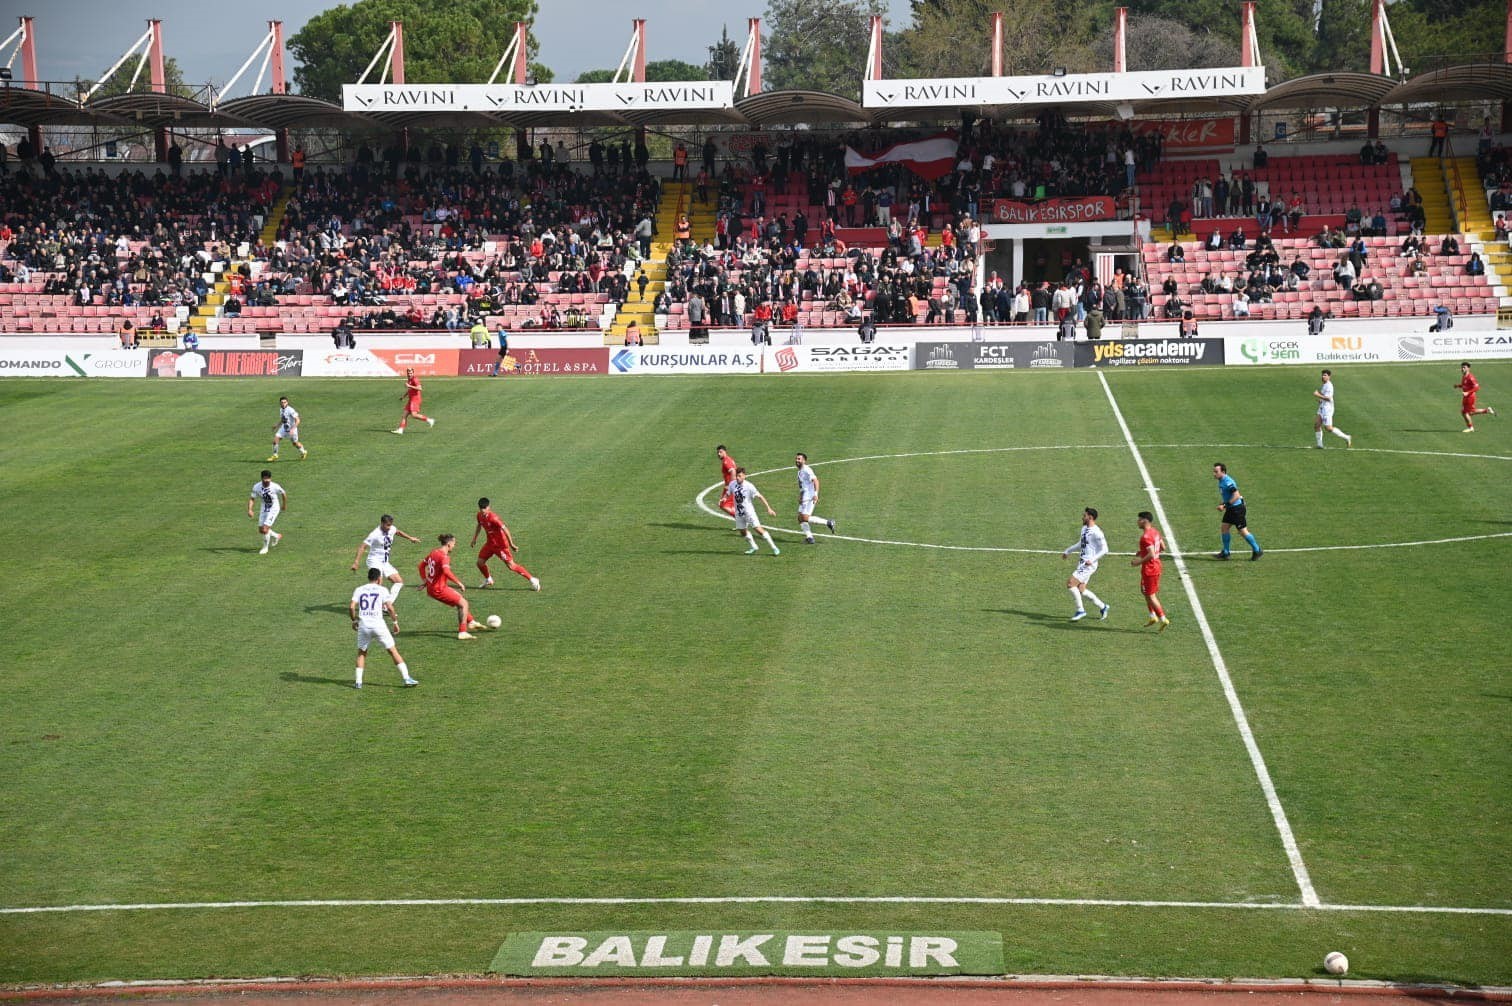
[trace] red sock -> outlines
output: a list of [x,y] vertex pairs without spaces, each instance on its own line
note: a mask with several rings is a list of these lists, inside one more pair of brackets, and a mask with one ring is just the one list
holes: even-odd
[[476,565],[477,567],[486,579],[492,579],[486,563],[479,561]]
[[509,569],[520,576],[528,580],[533,578],[526,568],[511,560],[507,564]]
[[415,417],[419,420],[429,422],[429,418],[422,414],[414,413]]

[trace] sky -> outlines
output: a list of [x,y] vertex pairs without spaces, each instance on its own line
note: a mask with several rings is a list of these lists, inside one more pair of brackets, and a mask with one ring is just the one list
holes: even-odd
[[[147,18],[162,18],[166,54],[176,59],[188,84],[226,83],[266,32],[266,20],[282,19],[286,38],[293,35],[313,16],[336,4],[331,0],[263,0],[230,4],[183,0],[0,0],[0,39],[11,32],[19,15],[35,15],[40,76],[47,80],[70,81],[77,77],[98,78],[145,31]],[[634,0],[629,5],[615,0],[540,0],[534,31],[541,45],[540,60],[553,68],[558,80],[571,80],[584,70],[617,66],[629,41],[632,17],[646,17],[648,60],[676,58],[700,65],[707,59],[707,46],[717,40],[723,24],[739,45],[743,42],[746,18],[765,14],[765,0]],[[889,0],[893,29],[910,21],[908,0]],[[244,95],[258,69],[254,63],[231,96]],[[120,72],[129,74],[135,65],[128,62]]]

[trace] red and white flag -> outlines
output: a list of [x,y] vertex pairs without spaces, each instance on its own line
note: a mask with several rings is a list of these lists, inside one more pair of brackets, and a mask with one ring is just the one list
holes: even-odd
[[901,163],[915,174],[929,180],[935,180],[949,173],[957,164],[958,140],[950,134],[939,134],[925,139],[896,144],[872,156],[863,155],[850,147],[846,147],[845,164],[848,173],[859,173],[887,163]]

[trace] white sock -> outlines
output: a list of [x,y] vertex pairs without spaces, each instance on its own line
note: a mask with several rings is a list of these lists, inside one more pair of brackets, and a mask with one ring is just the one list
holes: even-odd
[[752,549],[756,548],[754,537],[749,530],[744,532],[744,536],[747,542]]
[[811,538],[812,534],[808,520],[800,523],[800,528],[803,534],[807,538]]
[[773,541],[769,532],[763,530],[762,533],[763,537],[768,545],[772,548],[774,552],[778,551],[777,547]]
[[264,535],[265,547],[271,545],[273,537],[273,533],[271,530]]
[[1084,588],[1082,592],[1084,598],[1097,608],[1103,607],[1103,602],[1088,588]]
[[364,668],[359,666],[355,671],[355,683],[360,686],[363,681]]
[[400,662],[397,666],[397,668],[400,673],[403,680],[409,680],[409,676],[406,663]]
[[1342,439],[1349,439],[1349,436],[1343,431],[1335,426],[1332,431],[1335,435]]
[[1321,430],[1315,431],[1315,436],[1316,446],[1321,447],[1323,444],[1323,435]]
[[1076,611],[1084,611],[1082,596],[1081,592],[1074,588],[1069,588],[1069,592],[1073,598]]
[[389,600],[391,605],[397,602],[401,594],[403,583],[396,582],[391,585]]

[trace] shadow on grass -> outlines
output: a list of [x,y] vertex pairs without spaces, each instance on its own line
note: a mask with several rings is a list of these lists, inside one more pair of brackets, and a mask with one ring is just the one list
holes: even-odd
[[290,671],[280,672],[280,679],[288,683],[295,683],[333,685],[350,688],[353,680],[346,678],[334,678],[305,675]]
[[223,553],[257,554],[260,550],[259,546],[218,546],[214,547],[201,547],[201,551],[220,554]]
[[1075,623],[1071,622],[1068,616],[1057,615],[1006,608],[1002,609],[989,608],[981,610],[985,613],[1002,614],[1016,616],[1045,628],[1085,632],[1095,628],[1100,631],[1133,634],[1143,634],[1138,630],[1111,626],[1100,621],[1095,614],[1089,613],[1087,618]]
[[307,606],[303,609],[307,614],[326,613],[335,613],[350,614],[350,604],[329,603],[328,604]]
[[730,549],[674,549],[662,550],[662,554],[671,555],[744,555],[744,549],[732,548]]
[[731,526],[725,526],[682,522],[678,523],[662,522],[652,522],[645,526],[679,530],[686,530],[707,532],[712,531],[720,531],[729,532]]

